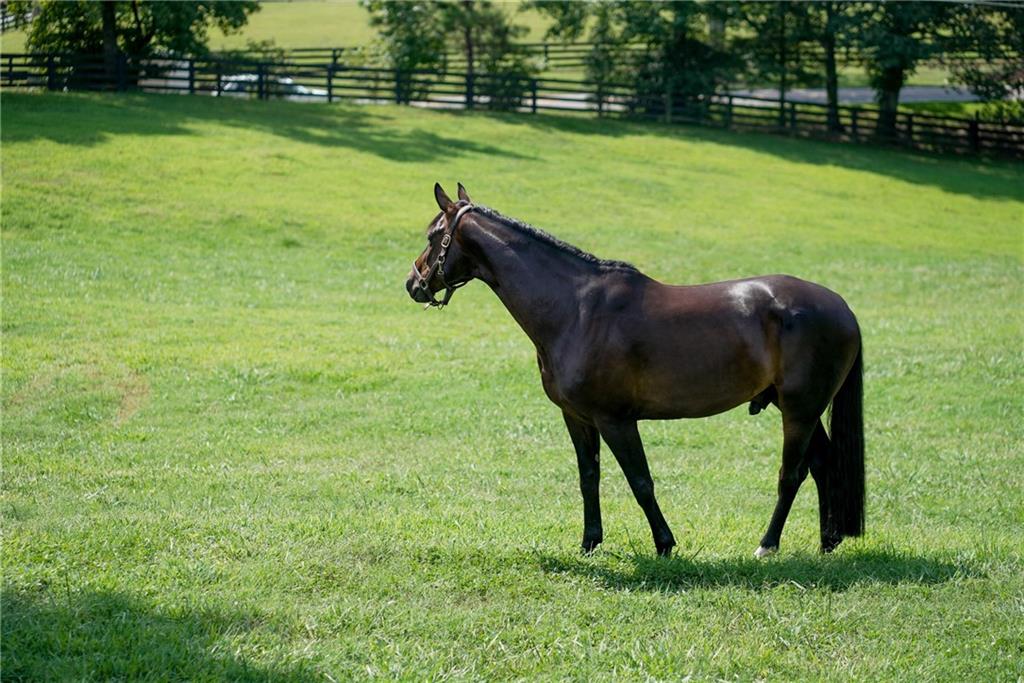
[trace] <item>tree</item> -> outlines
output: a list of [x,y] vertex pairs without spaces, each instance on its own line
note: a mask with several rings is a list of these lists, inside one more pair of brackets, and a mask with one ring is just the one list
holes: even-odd
[[827,101],[827,121],[828,129],[833,132],[842,132],[843,128],[840,121],[838,105],[838,83],[837,50],[844,25],[845,12],[844,3],[827,0],[818,5],[818,28],[815,32],[822,47],[824,55],[826,97]]
[[953,18],[950,41],[955,49],[947,59],[955,80],[969,88],[973,93],[994,106],[998,114],[1020,118],[1024,112],[1021,101],[1024,96],[1024,4],[1014,7],[1001,5],[995,6],[970,5],[961,9]]
[[783,2],[767,3],[745,3],[741,9],[745,36],[735,40],[735,47],[747,57],[747,78],[752,77],[760,82],[774,82],[778,84],[780,125],[783,114],[782,105],[785,101],[788,87],[802,85],[817,85],[820,81],[820,61],[818,52],[812,47],[817,38],[817,22],[819,9],[816,4]]
[[861,56],[879,106],[878,135],[889,138],[895,135],[900,92],[908,77],[913,74],[919,64],[941,56],[947,50],[950,19],[964,6],[943,2],[872,2],[853,5],[851,20],[851,37]]
[[842,132],[839,114],[838,87],[838,54],[841,47],[846,44],[850,17],[849,8],[852,3],[833,0],[819,2],[803,3],[778,3],[785,6],[788,16],[784,16],[787,26],[775,30],[774,35],[779,36],[774,53],[785,68],[780,79],[792,84],[819,85],[823,79],[826,95],[828,129],[833,132]]
[[395,69],[399,90],[403,90],[402,83],[410,83],[398,100],[407,102],[429,85],[423,78],[410,80],[402,73],[412,70],[430,70],[445,73],[450,65],[444,48],[454,36],[458,36],[461,55],[465,65],[465,103],[467,108],[473,108],[482,95],[490,108],[505,109],[518,107],[527,84],[535,69],[515,40],[526,33],[526,29],[515,24],[500,6],[487,0],[461,0],[454,2],[423,0],[412,2],[390,2],[386,0],[361,0],[361,5],[371,13],[371,25],[378,27],[389,66]]
[[240,29],[259,6],[255,1],[213,1],[145,2],[138,0],[91,2],[79,0],[73,2],[13,0],[7,4],[10,12],[24,17],[36,9],[35,17],[28,28],[27,49],[36,53],[69,53],[78,55],[102,57],[108,77],[112,80],[118,54],[123,54],[136,66],[141,59],[158,54],[178,54],[199,55],[207,53],[208,30],[215,26],[227,34]]
[[588,77],[601,83],[612,77],[632,84],[640,107],[647,113],[671,117],[676,106],[691,108],[727,84],[737,71],[741,62],[722,43],[720,25],[731,10],[730,3],[661,2],[657,3],[617,1],[593,3],[576,3],[569,0],[538,0],[532,5],[554,20],[548,36],[574,41],[589,32],[588,39],[594,46],[587,60]]
[[425,70],[444,72],[446,67],[445,56],[445,31],[436,1],[388,2],[384,0],[361,0],[361,4],[370,14],[370,24],[378,30],[382,47],[390,68],[396,71],[396,100],[401,103],[408,103],[417,97],[428,85],[425,79],[416,77],[414,72]]
[[26,15],[34,5],[38,7],[38,14],[29,26],[27,45],[33,52],[57,52],[91,54],[101,54],[107,46],[105,39],[115,38],[119,50],[133,57],[141,57],[163,52],[194,55],[207,53],[208,30],[213,26],[227,33],[237,31],[246,23],[250,14],[260,8],[256,1],[214,0],[167,2],[147,2],[138,0],[91,2],[80,0],[73,2],[46,0],[37,3],[23,0],[13,0],[9,4],[11,11]]

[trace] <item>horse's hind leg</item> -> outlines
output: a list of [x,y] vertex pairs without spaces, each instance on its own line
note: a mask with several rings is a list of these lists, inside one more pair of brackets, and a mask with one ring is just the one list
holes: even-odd
[[676,544],[673,535],[664,518],[654,495],[654,486],[640,436],[635,421],[619,422],[598,422],[599,432],[614,454],[624,473],[637,502],[643,510],[649,522],[658,555],[668,555]]
[[828,469],[826,460],[830,455],[830,442],[823,425],[819,420],[811,439],[806,456],[808,462],[811,475],[815,482],[818,494],[819,510],[821,552],[826,553],[830,552],[838,546],[842,540],[842,536],[836,529],[832,513],[829,506],[831,498],[829,488]]
[[777,502],[767,530],[755,552],[756,557],[764,557],[778,550],[781,534],[793,502],[800,486],[808,474],[809,464],[806,456],[815,428],[820,422],[817,416],[812,420],[797,419],[783,412],[783,427],[784,437],[782,463],[779,473]]

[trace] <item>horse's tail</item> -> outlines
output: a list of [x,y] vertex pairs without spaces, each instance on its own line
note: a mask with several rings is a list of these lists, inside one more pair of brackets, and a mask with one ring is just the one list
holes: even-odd
[[863,372],[861,348],[841,387],[833,398],[830,415],[831,451],[828,459],[829,505],[834,531],[843,536],[860,536],[864,529],[864,509],[865,487],[863,420]]

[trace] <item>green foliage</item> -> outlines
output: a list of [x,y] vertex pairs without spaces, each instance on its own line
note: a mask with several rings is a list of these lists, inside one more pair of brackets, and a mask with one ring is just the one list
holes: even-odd
[[472,73],[483,75],[473,85],[478,95],[483,95],[488,108],[496,110],[509,110],[519,106],[529,86],[529,79],[537,72],[537,67],[516,42],[528,33],[526,27],[516,24],[502,6],[488,1],[475,0],[439,3],[446,35],[461,35],[465,57]]
[[[1024,171],[1021,166],[712,130],[542,115],[535,117],[198,97],[3,93],[2,123],[3,465],[0,502],[3,529],[2,650],[4,680],[558,680],[1013,681],[1023,662],[1024,359],[1021,352]],[[401,286],[436,208],[430,188],[463,181],[474,200],[540,226],[600,256],[627,259],[662,281],[686,284],[783,271],[823,283],[848,299],[865,330],[868,532],[827,557],[817,556],[817,503],[809,480],[796,500],[779,556],[765,563],[749,558],[773,508],[782,429],[777,411],[641,424],[661,504],[681,543],[675,558],[654,558],[647,524],[611,454],[602,453],[605,547],[590,558],[576,554],[582,524],[575,457],[558,413],[541,390],[533,347],[485,285],[470,283],[444,312],[419,310]]]
[[[727,4],[684,2],[645,3],[624,1],[600,3],[576,3],[569,0],[539,0],[531,5],[554,20],[548,36],[575,40],[586,34],[587,40],[596,44],[587,59],[587,77],[600,82],[611,79],[633,85],[642,109],[648,113],[659,114],[674,106],[688,106],[713,93],[734,78],[741,62],[713,38],[709,25],[732,11]],[[630,44],[639,45],[641,49],[631,49]]]
[[913,74],[920,63],[943,54],[948,46],[946,38],[951,19],[962,7],[952,3],[938,2],[868,2],[851,5],[850,39],[862,58],[871,85],[875,91],[880,110],[879,134],[890,135],[895,128],[900,91],[909,75]]
[[[420,0],[413,2],[390,2],[386,0],[361,0],[361,4],[370,12],[372,25],[378,29],[383,52],[386,56],[390,67],[400,71],[428,70],[443,73],[450,68],[461,67],[466,71],[467,104],[473,105],[476,97],[483,96],[490,109],[510,109],[518,106],[536,68],[515,42],[526,34],[527,29],[514,23],[502,7],[487,0],[463,0],[459,2],[442,2],[435,0]],[[432,78],[428,76],[398,78],[399,101],[408,102],[428,89]],[[457,65],[450,65],[446,60],[447,53],[463,54]]]
[[825,16],[824,3],[776,2],[744,3],[738,12],[739,16],[737,35],[731,42],[731,48],[744,56],[747,64],[742,77],[750,82],[779,84],[781,92],[791,87],[820,85],[824,75],[818,47],[824,31]]
[[[209,29],[214,28],[226,33],[239,30],[245,23],[250,13],[259,9],[256,1],[214,0],[163,2],[149,2],[130,0],[114,2],[115,32],[118,49],[134,58],[168,53],[200,55],[206,53]],[[33,0],[18,0],[9,3],[12,12],[25,13],[35,6],[39,10],[29,26],[26,48],[35,53],[57,53],[102,54],[104,47],[102,13],[105,2],[45,0],[37,3]]]
[[867,70],[873,86],[882,94],[902,87],[907,76],[913,72],[919,63],[940,54],[945,46],[940,39],[942,30],[951,16],[954,7],[951,3],[915,2],[880,2],[864,4],[855,10],[858,27],[853,38],[861,53],[866,59]]
[[1021,98],[1024,93],[1024,5],[1010,8],[1003,6],[991,7],[970,5],[961,9],[953,18],[950,42],[958,49],[965,53],[977,55],[977,59],[952,59],[952,70],[957,81],[968,86],[975,94],[994,105],[992,110],[1002,110],[1005,118],[1021,118]]
[[413,99],[422,96],[432,79],[424,75],[414,75],[409,72],[424,70],[444,72],[446,65],[445,57],[446,37],[441,15],[437,8],[437,3],[430,0],[416,0],[408,2],[391,2],[387,0],[360,0],[360,4],[370,13],[370,25],[377,29],[382,52],[386,57],[388,67],[403,73],[396,80],[396,97],[399,102],[407,103]]

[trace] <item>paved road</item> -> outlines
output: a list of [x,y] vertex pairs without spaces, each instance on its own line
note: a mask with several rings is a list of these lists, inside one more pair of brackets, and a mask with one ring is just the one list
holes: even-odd
[[[905,86],[900,93],[900,103],[940,101],[945,102],[972,102],[979,99],[968,91],[940,86]],[[873,89],[866,87],[839,87],[839,102],[845,104],[869,104],[875,102],[875,94]],[[827,102],[826,91],[822,89],[806,88],[795,88],[787,91],[786,96],[787,101],[818,103],[823,104]],[[736,89],[732,94],[763,98],[778,98],[779,90],[774,88]]]

